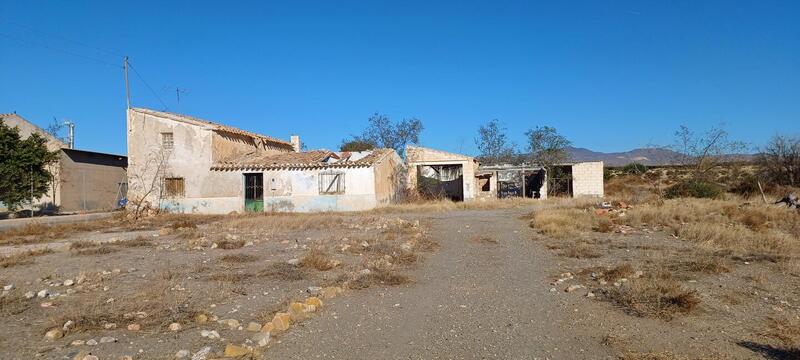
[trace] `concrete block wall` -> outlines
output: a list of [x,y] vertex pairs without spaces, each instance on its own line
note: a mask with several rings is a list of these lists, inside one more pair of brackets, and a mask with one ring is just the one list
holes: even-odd
[[572,166],[573,188],[573,196],[576,197],[587,196],[604,197],[604,188],[603,169],[604,165],[602,161],[598,161],[596,162],[585,162],[577,163]]

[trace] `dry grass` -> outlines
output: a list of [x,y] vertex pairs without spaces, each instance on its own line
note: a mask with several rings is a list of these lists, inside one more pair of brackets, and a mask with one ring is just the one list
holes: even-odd
[[72,320],[74,324],[70,331],[78,332],[103,328],[105,323],[114,323],[122,327],[129,323],[138,323],[144,328],[156,326],[162,328],[173,322],[188,324],[195,315],[201,312],[202,306],[196,302],[201,299],[208,300],[207,296],[196,296],[186,291],[179,292],[169,291],[175,285],[168,280],[158,279],[121,296],[117,296],[115,302],[107,303],[103,297],[91,296],[61,306],[61,313],[52,318],[52,326],[59,327],[68,320]]
[[232,240],[224,239],[226,240],[221,240],[217,242],[216,242],[219,249],[229,250],[238,249],[244,247],[246,241],[242,240]]
[[624,286],[612,289],[608,294],[610,300],[622,307],[625,311],[636,316],[660,318],[670,320],[677,314],[685,314],[694,311],[701,301],[693,290],[687,290],[665,273],[654,277],[645,277],[629,282]]
[[9,255],[8,256],[0,257],[0,268],[7,268],[15,266],[23,265],[32,264],[35,257],[52,253],[54,251],[48,248],[39,249],[20,252]]
[[155,245],[153,241],[143,236],[139,236],[132,240],[122,241],[115,244],[125,247],[147,247]]
[[580,259],[587,259],[598,258],[603,255],[595,248],[590,245],[583,243],[575,243],[565,248],[558,254],[565,257]]
[[207,279],[213,281],[225,282],[234,283],[238,283],[253,277],[253,274],[248,273],[240,271],[235,271],[231,269],[224,269],[219,272],[208,275]]
[[335,263],[327,253],[319,249],[311,249],[308,253],[301,261],[300,263],[303,267],[315,269],[319,271],[326,271],[331,269],[335,267]]
[[71,250],[73,255],[103,255],[113,253],[119,250],[112,245],[108,244],[95,244],[95,246],[74,248],[71,245]]
[[231,254],[225,255],[219,258],[220,261],[230,263],[238,263],[253,262],[259,259],[258,257],[248,254],[244,254],[241,253],[237,254]]
[[586,210],[574,208],[557,208],[553,209],[546,209],[533,213],[529,226],[544,235],[559,239],[572,238],[580,238],[584,233],[592,230],[597,220],[596,216]]
[[31,307],[31,302],[18,293],[0,297],[0,312],[3,316],[7,316],[16,315],[24,312]]
[[374,285],[396,286],[408,283],[411,281],[409,277],[391,270],[373,270],[368,274],[362,275],[351,281],[346,285],[351,289],[363,289],[368,288]]
[[277,263],[272,263],[258,273],[257,276],[284,281],[298,281],[306,279],[309,276],[303,268],[283,262],[275,262]]
[[628,278],[634,274],[633,267],[629,264],[624,264],[615,267],[603,272],[600,278],[609,282],[615,282],[623,278]]
[[707,257],[699,258],[694,258],[686,260],[679,259],[668,264],[667,268],[672,271],[678,273],[685,272],[692,273],[715,274],[730,273],[730,268],[726,265],[722,259],[713,255],[708,255]]
[[769,318],[766,325],[766,329],[763,333],[763,335],[777,340],[781,342],[784,347],[800,350],[800,319],[796,318]]

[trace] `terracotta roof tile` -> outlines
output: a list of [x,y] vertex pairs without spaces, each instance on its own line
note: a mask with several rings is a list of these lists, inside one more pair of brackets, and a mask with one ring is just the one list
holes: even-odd
[[317,150],[305,152],[298,152],[271,154],[252,153],[241,155],[215,163],[211,169],[216,170],[263,170],[286,169],[331,168],[360,167],[368,167],[379,161],[392,152],[392,149],[376,149],[361,157],[356,160],[350,160],[354,153],[338,153],[326,150]]

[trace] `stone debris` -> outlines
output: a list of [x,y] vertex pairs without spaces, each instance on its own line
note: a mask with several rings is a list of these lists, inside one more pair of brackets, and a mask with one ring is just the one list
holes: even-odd
[[306,317],[306,305],[302,303],[296,302],[292,302],[289,306],[289,312],[292,321],[298,322],[304,320]]
[[238,329],[240,325],[239,321],[235,319],[226,319],[222,320],[217,321],[219,324],[226,325],[232,330]]
[[299,265],[301,260],[297,258],[292,258],[294,259],[287,260],[286,263],[290,265],[296,266]]
[[186,357],[190,356],[190,354],[189,350],[182,349],[177,352],[176,351],[175,358],[180,359],[186,358]]
[[141,330],[141,325],[136,323],[132,323],[134,324],[130,324],[127,326],[127,330],[132,331],[137,331]]
[[288,329],[290,325],[291,315],[288,313],[279,312],[275,314],[275,315],[272,321],[273,326],[275,331],[284,331]]
[[201,332],[201,336],[204,337],[211,339],[216,339],[220,338],[220,336],[218,332],[214,330],[202,330]]
[[204,324],[208,321],[208,317],[206,314],[202,314],[202,313],[195,316],[194,321],[198,324]]
[[565,291],[566,292],[572,292],[579,289],[583,288],[583,286],[582,285],[574,284],[576,285],[571,285],[566,288]]
[[318,297],[310,297],[306,299],[305,304],[310,306],[314,306],[312,311],[316,311],[316,310],[321,308],[323,303],[322,302]]
[[12,284],[7,284],[9,285],[5,285],[3,288],[4,291],[11,291],[14,287],[14,285]]
[[65,286],[70,286],[74,285],[74,281],[72,279],[68,279],[63,282],[64,287]]
[[171,323],[169,326],[169,330],[175,332],[179,331],[183,328],[182,327],[180,323]]
[[251,337],[251,340],[259,347],[263,347],[267,345],[269,343],[270,339],[270,332],[258,332]]
[[64,336],[63,332],[59,329],[51,329],[45,333],[45,338],[51,340],[53,340],[61,338]]
[[104,328],[109,330],[118,328],[116,323],[107,323],[103,325]]
[[105,336],[100,339],[99,343],[110,343],[117,342],[117,339],[113,337],[107,336]]
[[237,345],[231,344],[227,344],[224,351],[224,356],[228,358],[232,358],[241,357],[250,354],[251,350],[245,347]]
[[317,286],[309,286],[307,290],[308,293],[314,295],[321,293],[319,292],[324,288]]
[[247,331],[254,332],[258,332],[261,330],[262,326],[262,325],[256,322],[250,322],[246,328]]
[[97,345],[98,343],[95,339],[91,339],[87,341],[86,340],[86,345],[93,346]]
[[27,299],[31,299],[35,297],[36,295],[33,291],[29,291],[25,293],[24,296]]
[[86,344],[87,343],[83,340],[81,340],[77,339],[79,340],[74,340],[69,344],[72,346],[81,346]]
[[48,289],[42,289],[44,290],[40,290],[37,294],[37,297],[42,298],[48,297],[49,293]]
[[70,327],[71,327],[74,325],[74,321],[70,320],[68,320],[63,324],[62,329],[64,331],[68,331]]
[[192,360],[206,360],[211,351],[211,347],[206,346],[195,353],[194,353],[191,359]]

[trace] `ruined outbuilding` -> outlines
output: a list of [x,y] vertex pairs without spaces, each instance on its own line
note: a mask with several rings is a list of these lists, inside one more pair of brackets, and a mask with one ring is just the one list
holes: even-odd
[[464,155],[452,153],[434,149],[408,145],[405,150],[408,173],[408,187],[428,196],[448,198],[455,201],[471,200],[477,197],[475,175],[479,164],[475,158]]
[[300,137],[293,136],[287,141],[184,115],[138,108],[128,109],[129,184],[129,196],[131,200],[172,212],[189,213],[214,213],[280,211],[306,212],[315,211],[345,211],[366,210],[394,202],[402,189],[403,177],[403,163],[394,150],[383,149],[361,152],[335,152],[324,150],[301,152]]

